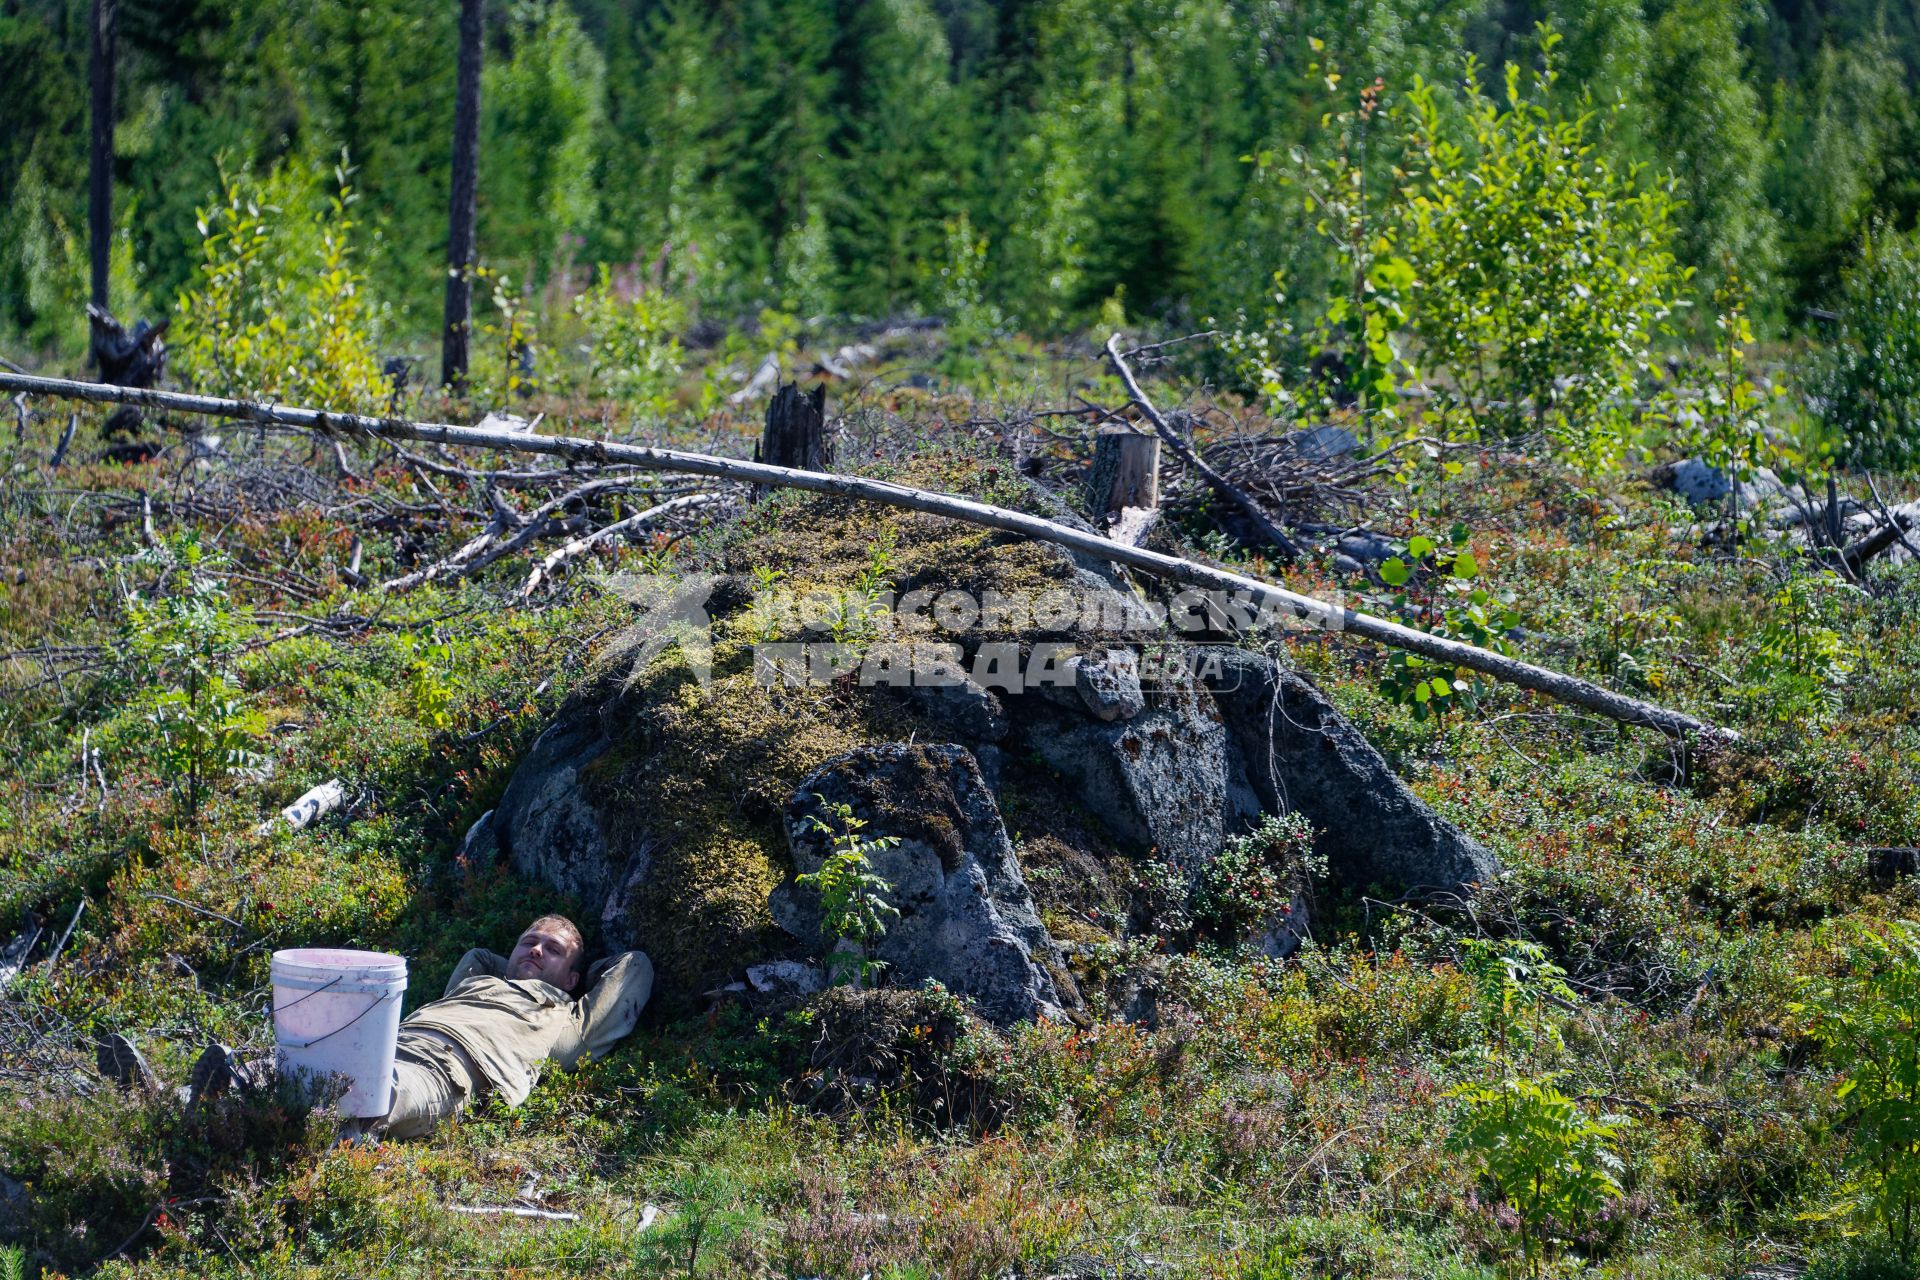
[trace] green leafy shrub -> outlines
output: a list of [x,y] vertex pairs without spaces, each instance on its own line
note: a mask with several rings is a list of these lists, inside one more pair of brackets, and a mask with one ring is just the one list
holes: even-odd
[[1869,230],[1862,238],[1858,260],[1843,273],[1832,340],[1818,351],[1807,384],[1830,434],[1829,444],[1838,459],[1859,466],[1904,467],[1920,462],[1920,237],[1881,226]]
[[[1399,384],[1417,376],[1404,349],[1414,268],[1397,252],[1390,217],[1368,177],[1368,145],[1381,120],[1384,84],[1376,79],[1350,103],[1342,103],[1322,119],[1331,134],[1332,154],[1317,159],[1301,146],[1290,148],[1286,184],[1316,216],[1312,227],[1337,260],[1325,308],[1315,325],[1309,342],[1316,372],[1309,373],[1309,398],[1322,412],[1351,401],[1365,427],[1397,419]],[[1243,377],[1263,390],[1278,412],[1291,401],[1272,362],[1289,328],[1280,320],[1274,334],[1229,334],[1227,350],[1238,358]],[[1308,45],[1321,60],[1308,63],[1308,75],[1319,76],[1331,95],[1339,93],[1343,75],[1322,41],[1312,37]],[[1276,169],[1274,153],[1262,151],[1256,158],[1263,173]],[[1274,319],[1278,321],[1285,294],[1275,293]],[[1395,189],[1388,201],[1405,195]]]
[[890,883],[872,869],[869,853],[899,844],[899,836],[869,837],[860,834],[868,820],[854,816],[850,804],[830,804],[831,823],[816,814],[808,816],[809,826],[830,838],[834,846],[818,871],[797,876],[795,882],[820,893],[824,934],[837,940],[827,959],[828,972],[836,983],[847,982],[857,988],[870,980],[885,964],[867,957],[866,948],[886,933],[885,918],[899,914],[886,898]]
[[590,350],[589,376],[598,390],[650,418],[666,414],[673,406],[672,394],[685,365],[678,332],[686,320],[685,306],[660,289],[618,287],[607,265],[601,265],[594,285],[574,300],[573,309],[588,331]]
[[1845,927],[1843,972],[1831,980],[1808,978],[1803,985],[1803,998],[1789,1006],[1841,1074],[1834,1096],[1843,1105],[1839,1123],[1850,1139],[1844,1197],[1830,1212],[1863,1220],[1884,1231],[1903,1263],[1913,1262],[1920,1247],[1920,921],[1898,920],[1876,927],[1855,923]]
[[479,266],[473,272],[477,290],[487,299],[492,312],[476,322],[468,392],[482,406],[503,406],[534,393],[540,384],[538,374],[540,344],[537,320],[530,299],[514,288],[508,275],[491,267]]
[[1462,412],[1469,427],[1511,434],[1526,429],[1550,431],[1589,465],[1604,470],[1619,449],[1620,406],[1648,370],[1651,342],[1665,327],[1688,275],[1671,252],[1675,199],[1607,158],[1588,106],[1570,110],[1556,91],[1555,34],[1542,30],[1543,68],[1528,86],[1517,63],[1507,65],[1502,102],[1486,95],[1471,64],[1462,89],[1469,145],[1452,141],[1451,113],[1433,85],[1415,80],[1406,142],[1409,183],[1395,219],[1398,247],[1413,269],[1411,324],[1428,366],[1445,375],[1435,383],[1443,410]]
[[1779,723],[1794,723],[1827,715],[1839,707],[1840,690],[1857,664],[1844,636],[1835,626],[1835,600],[1842,596],[1857,595],[1858,590],[1828,570],[1818,574],[1790,573],[1771,595],[1766,619],[1747,658],[1739,691],[1756,714]]
[[195,529],[171,535],[134,560],[136,564],[159,566],[162,575],[153,593],[127,595],[123,636],[140,675],[140,699],[146,722],[155,731],[150,746],[188,816],[196,816],[206,788],[220,778],[257,760],[251,748],[259,727],[258,716],[248,710],[232,678],[232,665],[252,624],[246,611],[233,605],[221,580],[212,574],[224,558],[203,546]]
[[1004,328],[1006,318],[988,296],[986,282],[988,239],[976,231],[966,211],[944,223],[945,247],[942,258],[927,269],[926,289],[938,314],[946,318],[948,343],[943,357],[949,373],[955,376],[973,376],[982,371],[976,356],[981,348]]
[[197,215],[203,253],[194,287],[182,293],[174,314],[172,350],[186,381],[197,390],[225,396],[365,411],[379,410],[390,393],[373,341],[375,313],[352,247],[354,195],[344,165],[335,171],[335,191],[322,199],[317,174],[292,160],[276,167],[262,180],[248,171],[224,178],[220,201]]
[[1536,1078],[1520,1072],[1522,1058],[1564,1045],[1555,1008],[1574,999],[1562,969],[1535,942],[1471,939],[1464,945],[1463,966],[1473,982],[1488,1042],[1482,1049],[1486,1078],[1454,1087],[1448,1095],[1461,1104],[1449,1145],[1475,1161],[1517,1216],[1524,1266],[1536,1277],[1548,1246],[1576,1234],[1620,1189],[1615,1175],[1622,1166],[1610,1145],[1622,1124],[1613,1118],[1591,1119],[1547,1077]]
[[[1510,592],[1495,593],[1483,580],[1483,568],[1469,545],[1472,530],[1457,522],[1449,532],[1446,545],[1426,534],[1411,537],[1401,555],[1388,558],[1379,567],[1380,578],[1394,592],[1389,607],[1410,624],[1435,635],[1503,653],[1512,652],[1506,633],[1521,623]],[[1487,691],[1487,684],[1478,674],[1398,649],[1389,656],[1378,687],[1390,701],[1408,706],[1418,721],[1457,706],[1472,707]]]
[[1538,1277],[1546,1247],[1569,1234],[1621,1192],[1615,1175],[1622,1165],[1609,1144],[1620,1128],[1619,1123],[1587,1117],[1578,1104],[1545,1081],[1515,1076],[1494,1082],[1461,1085],[1450,1092],[1463,1108],[1451,1141],[1452,1148],[1474,1159],[1510,1205],[1518,1220],[1524,1264],[1530,1274]]

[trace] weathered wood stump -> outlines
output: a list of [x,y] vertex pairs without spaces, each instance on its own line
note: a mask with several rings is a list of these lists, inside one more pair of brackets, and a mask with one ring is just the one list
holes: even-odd
[[[167,349],[162,339],[170,321],[164,318],[156,325],[140,319],[130,332],[111,313],[90,303],[87,309],[91,332],[92,350],[102,383],[130,388],[151,389],[159,383],[165,371]],[[103,427],[103,435],[110,439],[118,434],[130,434],[138,428],[142,420],[139,410],[129,405],[116,410]]]
[[[795,382],[779,386],[768,407],[762,439],[755,449],[754,461],[783,467],[820,472],[831,470],[831,450],[826,431],[825,404],[826,394],[824,385],[818,385],[810,392],[802,391]],[[755,499],[761,495],[756,486]]]
[[1158,516],[1159,440],[1156,436],[1128,430],[1107,430],[1095,437],[1095,454],[1085,487],[1086,505],[1096,525],[1137,546]]

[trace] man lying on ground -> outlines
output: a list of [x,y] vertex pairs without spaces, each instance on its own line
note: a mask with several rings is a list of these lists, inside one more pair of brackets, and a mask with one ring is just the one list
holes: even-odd
[[498,1093],[511,1108],[525,1101],[549,1058],[568,1071],[600,1056],[632,1030],[651,992],[654,971],[646,954],[632,950],[595,965],[587,975],[586,994],[577,1000],[570,994],[581,985],[578,967],[585,947],[579,929],[567,918],[552,914],[535,920],[521,933],[509,957],[481,949],[469,950],[453,971],[442,998],[421,1007],[399,1024],[393,1104],[385,1117],[342,1126],[346,1136],[368,1133],[402,1139],[424,1136],[480,1096]]
[[[594,964],[581,983],[582,934],[566,917],[548,914],[530,923],[506,958],[481,948],[468,951],[453,971],[442,998],[421,1007],[400,1023],[396,1045],[393,1101],[386,1116],[349,1120],[341,1126],[342,1137],[385,1136],[400,1139],[424,1136],[479,1097],[497,1093],[511,1108],[525,1101],[549,1058],[568,1071],[605,1054],[613,1044],[630,1033],[651,993],[654,971],[646,954],[633,950]],[[191,1102],[221,1093],[236,1083],[263,1078],[223,1045],[210,1045],[195,1064],[186,1094]],[[130,1040],[117,1034],[100,1042],[100,1071],[124,1086],[157,1093],[162,1085]],[[586,991],[578,1000],[572,994],[584,984]]]

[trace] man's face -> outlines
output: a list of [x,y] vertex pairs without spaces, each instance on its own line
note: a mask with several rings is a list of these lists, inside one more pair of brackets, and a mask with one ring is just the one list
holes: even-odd
[[543,980],[564,991],[570,991],[577,982],[576,964],[578,959],[577,949],[571,940],[544,926],[536,925],[523,932],[508,960],[507,977],[516,980]]

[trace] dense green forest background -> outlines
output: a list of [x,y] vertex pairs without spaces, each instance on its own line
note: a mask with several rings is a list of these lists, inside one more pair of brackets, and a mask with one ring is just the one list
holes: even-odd
[[[1250,154],[1334,146],[1322,117],[1378,77],[1390,109],[1416,77],[1457,85],[1471,55],[1492,85],[1502,64],[1537,60],[1539,22],[1562,32],[1560,95],[1608,106],[1604,145],[1685,200],[1677,248],[1703,298],[1729,260],[1758,288],[1758,315],[1777,332],[1822,303],[1871,220],[1909,227],[1920,209],[1920,19],[1913,4],[1872,0],[574,0],[511,0],[488,6],[480,194],[480,255],[519,292],[567,293],[608,262],[726,314],[771,305],[799,314],[877,317],[946,309],[955,260],[977,260],[983,304],[1032,333],[1065,330],[1116,298],[1128,314],[1184,322],[1270,306],[1276,272],[1289,299],[1320,297],[1329,254],[1302,200],[1264,176]],[[202,250],[196,212],[218,202],[222,174],[286,166],[324,193],[343,154],[352,168],[356,248],[370,278],[382,342],[414,343],[436,330],[445,248],[458,6],[448,0],[319,5],[290,0],[123,0],[121,9],[114,308],[124,315],[162,312],[191,281]],[[86,289],[87,0],[5,0],[0,15],[0,331],[30,350],[80,350]],[[1374,155],[1368,179],[1388,182],[1394,157]]]

